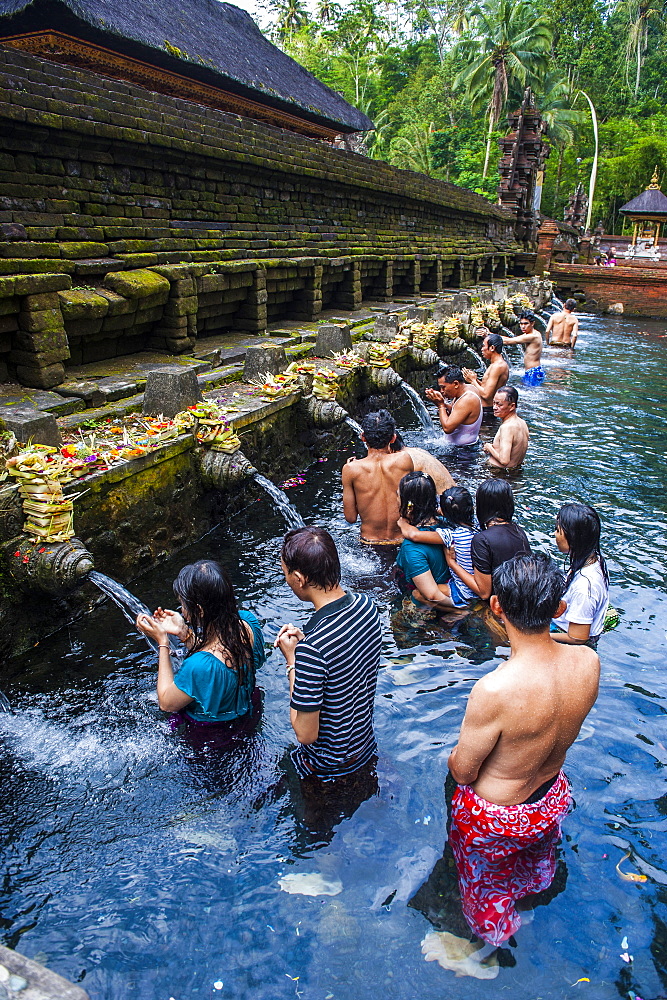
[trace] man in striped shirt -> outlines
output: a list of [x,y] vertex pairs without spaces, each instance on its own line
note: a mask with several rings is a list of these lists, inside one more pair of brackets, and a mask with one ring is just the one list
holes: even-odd
[[315,612],[302,630],[291,624],[283,625],[275,641],[285,657],[290,689],[290,718],[299,744],[292,754],[294,765],[301,778],[313,776],[327,782],[352,774],[376,759],[377,749],[373,728],[374,703],[382,640],[381,625],[377,608],[370,597],[345,591],[340,584],[340,562],[334,542],[327,531],[318,527],[304,527],[287,532],[283,544],[281,562],[286,581],[298,599],[313,604]]

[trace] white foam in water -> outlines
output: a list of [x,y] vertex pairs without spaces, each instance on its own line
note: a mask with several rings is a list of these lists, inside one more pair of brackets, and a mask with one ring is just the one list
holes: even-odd
[[[78,718],[68,717],[64,722],[48,720],[40,708],[33,707],[13,715],[0,715],[0,737],[13,754],[20,758],[26,766],[50,773],[65,770],[89,779],[102,773],[106,778],[146,760],[156,761],[168,754],[177,752],[176,744],[168,741],[156,721],[134,715],[138,725],[132,733],[120,732],[118,726],[102,713],[92,712]],[[132,721],[132,716],[123,714],[123,722]]]

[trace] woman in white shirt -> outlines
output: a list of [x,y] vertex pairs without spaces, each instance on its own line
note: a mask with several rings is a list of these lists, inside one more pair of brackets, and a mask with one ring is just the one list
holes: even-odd
[[567,566],[566,589],[563,599],[566,603],[566,610],[553,621],[551,637],[557,641],[572,644],[580,644],[597,639],[602,632],[608,607],[609,579],[605,562],[600,550],[601,521],[594,507],[579,503],[567,503],[562,506],[557,515],[555,535],[556,543],[560,551],[567,554]]

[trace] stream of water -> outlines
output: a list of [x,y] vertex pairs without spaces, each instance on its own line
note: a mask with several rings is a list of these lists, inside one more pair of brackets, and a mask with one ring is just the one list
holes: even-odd
[[[466,1000],[658,997],[667,993],[667,640],[665,453],[667,430],[667,324],[581,316],[576,356],[555,349],[544,352],[545,382],[541,388],[522,389],[520,363],[510,373],[532,433],[526,464],[510,478],[517,497],[517,515],[535,547],[555,554],[554,516],[562,501],[577,499],[595,504],[603,519],[603,547],[611,574],[611,601],[621,614],[621,624],[599,641],[603,677],[598,701],[567,757],[576,806],[565,821],[556,877],[548,896],[503,951],[503,966],[494,982],[458,977],[423,959],[420,942],[434,929],[424,913],[406,904],[440,859],[446,834],[443,780],[472,684],[509,653],[479,615],[417,623],[405,617],[383,557],[362,548],[341,512],[340,470],[351,448],[313,465],[288,492],[309,522],[329,526],[340,548],[345,585],[372,594],[382,612],[384,643],[376,706],[379,790],[331,832],[313,832],[285,755],[293,741],[282,657],[272,652],[258,677],[265,703],[260,727],[229,757],[205,754],[172,734],[155,701],[156,656],[109,601],[0,670],[14,713],[0,715],[0,840],[4,877],[0,885],[1,940],[83,986],[93,1000],[294,1000]],[[205,556],[222,559],[233,576],[240,601],[259,615],[269,641],[283,622],[305,623],[310,614],[286,586],[279,565],[283,521],[263,495],[211,534],[132,584],[146,606],[171,605],[171,582],[183,564]],[[459,482],[473,489],[488,474],[481,451],[450,453],[436,434],[428,440]],[[287,874],[316,876],[338,895],[291,895],[280,887]],[[395,414],[408,444],[424,444],[426,436],[406,404]],[[641,873],[645,882],[626,881],[616,869]],[[488,441],[496,428],[483,426],[481,438]]]
[[431,433],[435,432],[435,428],[430,414],[418,392],[407,382],[402,380],[400,387],[407,397],[409,402],[423,429]]

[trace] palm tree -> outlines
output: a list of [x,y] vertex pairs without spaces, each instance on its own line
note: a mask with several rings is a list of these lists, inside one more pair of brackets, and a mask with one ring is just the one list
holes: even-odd
[[455,86],[464,86],[473,111],[479,111],[486,104],[489,121],[483,177],[487,174],[493,131],[504,111],[510,85],[516,85],[522,89],[534,79],[539,79],[546,72],[552,40],[552,30],[546,16],[539,14],[529,0],[486,0],[469,11],[471,27],[454,49],[466,64],[456,78]]
[[566,149],[574,144],[576,126],[582,123],[585,117],[583,112],[573,107],[577,95],[570,82],[557,71],[549,71],[541,82],[537,101],[542,118],[547,127],[546,134],[549,142],[558,152],[558,164],[554,196],[554,212],[558,199],[564,154]]
[[308,22],[308,11],[303,0],[269,0],[267,7],[275,17],[272,33],[276,39],[282,43],[288,42],[296,32]]
[[640,78],[643,59],[648,43],[649,19],[663,16],[665,9],[665,0],[621,0],[619,7],[626,18],[628,23],[628,35],[626,45],[626,70],[629,84],[629,73],[631,61],[635,60],[636,66],[634,89],[634,96],[636,101],[639,92]]
[[399,135],[391,140],[389,158],[392,165],[422,173],[429,176],[433,176],[433,164],[431,146],[433,131],[433,126],[423,123],[412,123],[409,129],[409,135]]

